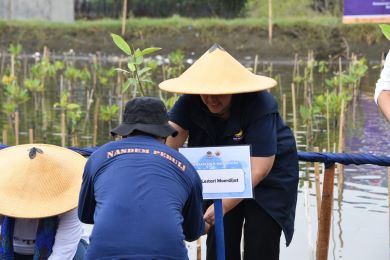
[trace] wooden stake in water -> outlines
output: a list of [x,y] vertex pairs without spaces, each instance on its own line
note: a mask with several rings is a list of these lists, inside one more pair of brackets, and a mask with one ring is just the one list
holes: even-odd
[[[321,201],[321,196],[320,177],[320,168],[319,162],[314,162],[315,183],[316,196],[317,206],[317,218],[319,221],[320,217]],[[314,152],[319,152],[319,147],[314,147]]]
[[256,74],[257,74],[258,59],[258,55],[256,53],[254,63],[253,73]]
[[101,98],[97,98],[96,100],[95,107],[94,115],[93,132],[93,147],[95,147],[97,143],[98,124],[99,117],[100,99]]
[[273,34],[272,29],[273,31],[272,18],[272,0],[268,0],[268,36],[269,44],[272,45],[272,39],[273,35],[271,34]]
[[29,142],[30,144],[34,143],[33,129],[31,128],[29,128]]
[[18,145],[19,143],[19,113],[17,110],[15,113],[15,145]]
[[7,144],[8,143],[7,134],[7,130],[5,129],[3,129],[2,134],[2,142],[3,144]]
[[61,146],[64,147],[66,146],[66,121],[65,112],[63,109],[61,112]]
[[316,260],[327,260],[328,256],[329,243],[331,224],[332,209],[333,197],[334,175],[335,171],[335,166],[334,164],[329,167],[325,169],[323,189],[320,218],[318,232],[317,245],[316,256]]
[[293,129],[295,138],[297,138],[297,123],[296,108],[295,91],[295,86],[293,82],[291,85],[292,100],[293,112]]
[[[341,105],[340,117],[339,122],[339,135],[338,152],[341,153],[343,152],[344,148],[344,135],[343,131],[345,122],[344,116],[345,102],[346,101],[342,100]],[[343,182],[344,184],[343,177],[344,167],[342,164],[338,164],[337,166],[338,178],[338,191],[341,195],[342,194],[343,188]]]
[[123,0],[123,5],[122,18],[122,22],[121,35],[124,36],[125,32],[126,25],[127,15],[127,2],[128,2],[127,0]]
[[286,106],[286,94],[283,94],[282,97],[282,116],[284,121],[286,121],[287,117]]

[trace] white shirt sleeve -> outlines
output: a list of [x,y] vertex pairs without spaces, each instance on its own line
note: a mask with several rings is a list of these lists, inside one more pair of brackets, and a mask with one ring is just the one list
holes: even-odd
[[48,259],[49,260],[71,260],[76,253],[80,239],[83,233],[82,224],[79,220],[77,214],[77,208],[74,209],[59,215],[59,221],[58,228],[56,233],[55,240],[52,253]]
[[384,67],[381,72],[380,77],[377,82],[376,85],[374,98],[376,103],[377,103],[379,95],[383,90],[390,90],[390,50],[388,54],[387,54],[385,62]]

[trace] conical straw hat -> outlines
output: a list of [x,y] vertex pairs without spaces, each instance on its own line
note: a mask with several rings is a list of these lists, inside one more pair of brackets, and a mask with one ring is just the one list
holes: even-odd
[[77,207],[79,194],[82,180],[82,175],[86,160],[84,157],[68,149],[53,145],[43,144],[27,144],[10,147],[0,150],[0,215],[3,215],[20,218],[42,218],[57,215],[65,212]]
[[257,75],[252,73],[242,65],[221,47],[217,44],[215,44],[180,76],[176,78],[166,80],[159,84],[160,89],[170,92],[185,94],[207,94],[211,95],[230,94],[253,92],[268,89],[275,86],[278,83],[273,79],[268,77]]

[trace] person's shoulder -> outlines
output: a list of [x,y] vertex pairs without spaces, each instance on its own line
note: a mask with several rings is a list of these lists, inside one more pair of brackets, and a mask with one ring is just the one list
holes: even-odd
[[262,114],[273,113],[277,112],[278,110],[278,105],[276,100],[274,96],[267,91],[259,91],[261,92],[257,92],[251,93],[245,96],[245,101],[244,101],[247,105],[249,110],[256,111],[262,111]]
[[96,149],[89,157],[90,161],[91,160],[95,158],[98,158],[102,156],[106,155],[107,151],[109,151],[116,148],[115,147],[115,146],[118,141],[111,141],[109,142],[104,144]]

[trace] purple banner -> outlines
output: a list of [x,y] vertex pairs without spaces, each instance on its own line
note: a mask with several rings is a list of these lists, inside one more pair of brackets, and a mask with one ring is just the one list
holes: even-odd
[[385,16],[390,15],[390,0],[344,0],[344,16],[350,16],[373,15],[383,15]]

